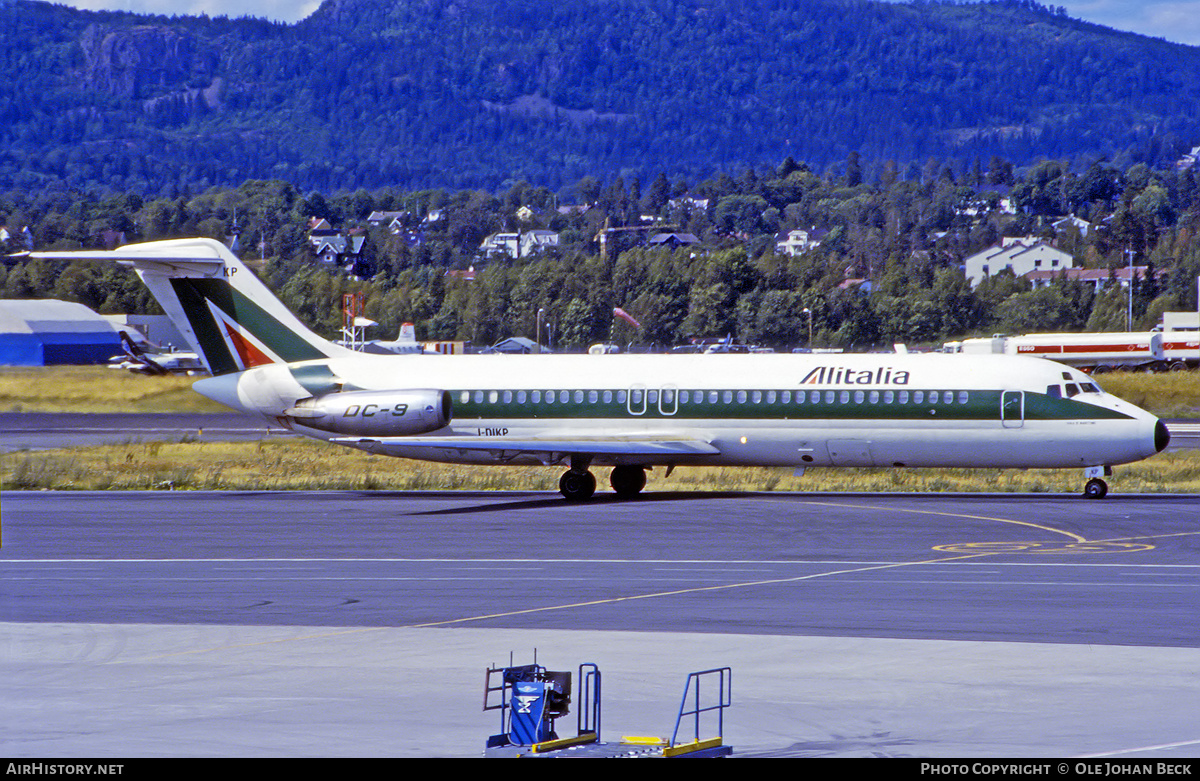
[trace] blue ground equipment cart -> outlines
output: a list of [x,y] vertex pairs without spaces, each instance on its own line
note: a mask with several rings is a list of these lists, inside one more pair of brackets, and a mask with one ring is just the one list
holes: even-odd
[[[493,666],[486,671],[484,711],[499,711],[501,732],[488,738],[485,755],[492,757],[720,757],[733,753],[722,741],[724,709],[731,705],[731,671],[727,667],[689,674],[672,739],[625,737],[620,743],[608,744],[601,740],[601,673],[595,664],[586,663],[579,666],[576,679],[579,685],[575,734],[563,737],[558,734],[555,721],[568,715],[572,704],[572,673],[548,670],[535,662],[528,665]],[[702,716],[715,713],[716,737],[701,738]],[[680,742],[682,726],[687,716],[692,723],[692,739]]]

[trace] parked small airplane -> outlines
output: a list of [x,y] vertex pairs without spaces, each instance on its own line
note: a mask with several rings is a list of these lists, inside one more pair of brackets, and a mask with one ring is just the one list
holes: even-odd
[[110,363],[114,368],[125,369],[135,373],[155,375],[180,374],[187,374],[191,375],[208,372],[207,366],[196,352],[184,351],[172,351],[153,344],[147,341],[139,344],[132,340],[125,331],[121,331],[120,336],[125,357],[115,356]]
[[403,323],[395,340],[373,340],[366,343],[361,351],[371,353],[400,355],[423,354],[425,350],[422,344],[417,341],[415,335],[415,329],[413,323]]
[[620,496],[634,496],[644,488],[646,468],[691,465],[749,465],[807,467],[869,467],[1080,468],[1087,479],[1084,496],[1104,497],[1111,466],[1143,459],[1164,449],[1170,439],[1165,425],[1149,413],[1102,391],[1085,373],[1043,359],[994,355],[894,354],[816,354],[544,356],[389,356],[358,353],[311,333],[223,244],[206,238],[131,244],[110,252],[34,252],[34,257],[109,259],[132,265],[214,374],[193,384],[198,392],[229,407],[265,417],[299,433],[376,454],[456,463],[568,465],[559,489],[570,501],[591,498],[597,485],[590,467],[611,465],[611,486]]

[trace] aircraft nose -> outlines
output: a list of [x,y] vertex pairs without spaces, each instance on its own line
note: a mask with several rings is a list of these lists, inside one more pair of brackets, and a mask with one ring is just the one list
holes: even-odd
[[1170,434],[1165,424],[1160,419],[1156,423],[1154,431],[1154,441],[1156,452],[1162,452],[1168,445],[1170,441]]

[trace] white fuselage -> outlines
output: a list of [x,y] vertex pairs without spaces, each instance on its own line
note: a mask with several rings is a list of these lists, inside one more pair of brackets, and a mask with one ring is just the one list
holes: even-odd
[[[628,455],[599,443],[590,457],[593,464],[710,464],[714,465],[1083,468],[1137,461],[1161,450],[1161,426],[1153,415],[1099,390],[1085,374],[1047,360],[1004,356],[872,354],[830,355],[751,355],[457,356],[357,356],[314,362],[305,378],[297,379],[296,365],[273,365],[201,381],[195,389],[221,403],[284,422],[300,433],[390,455],[462,463],[548,463],[544,455],[502,452],[507,442],[661,440],[708,443],[712,452]],[[284,413],[306,399],[337,399],[331,394],[362,392],[368,397],[423,389],[446,393],[448,424],[412,437],[393,436],[381,450],[378,434],[316,428]],[[322,373],[331,379],[324,384],[311,378]]]

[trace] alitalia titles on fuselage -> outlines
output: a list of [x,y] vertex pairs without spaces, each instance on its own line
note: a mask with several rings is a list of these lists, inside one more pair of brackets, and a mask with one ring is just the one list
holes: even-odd
[[817,385],[908,385],[910,380],[910,372],[905,370],[895,370],[891,367],[881,367],[873,369],[856,369],[848,367],[820,366],[813,369],[801,380],[799,384]]

